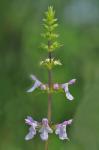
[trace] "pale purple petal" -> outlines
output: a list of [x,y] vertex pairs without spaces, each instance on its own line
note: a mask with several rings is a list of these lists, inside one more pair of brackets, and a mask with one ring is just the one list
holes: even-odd
[[54,83],[56,84],[53,84],[53,88],[56,90],[60,89],[59,88],[59,84],[58,83]]
[[29,129],[29,133],[26,135],[25,140],[29,140],[33,138],[34,136],[35,134],[36,136],[36,128],[38,125],[37,121],[33,120],[32,117],[28,116],[27,117],[25,120],[26,123],[31,126]]
[[30,75],[31,79],[35,81],[37,80],[36,76],[32,75]]
[[47,132],[49,133],[53,133],[53,130],[49,127],[47,127]]
[[72,119],[71,119],[67,121],[64,121],[63,123],[56,125],[56,127],[55,134],[59,135],[59,139],[64,140],[64,139],[68,139],[67,133],[66,130],[67,125],[70,125],[72,123]]
[[25,118],[25,123],[27,123],[29,125],[36,127],[37,125],[37,121],[33,120],[31,116],[27,116],[26,120]]
[[34,136],[35,134],[36,136],[36,129],[31,126],[29,129],[29,133],[25,136],[25,140],[29,140],[33,138]]
[[55,132],[58,136],[59,134],[59,139],[63,140],[68,139],[66,131],[66,125],[62,124],[58,126],[56,126],[56,131]]
[[31,126],[29,129],[30,133],[31,131],[35,136],[36,134],[36,130],[34,126]]
[[48,119],[44,118],[42,120],[42,125],[46,127],[48,126]]
[[66,94],[67,99],[69,100],[73,100],[75,98],[70,94],[68,86],[70,84],[66,83],[61,85],[64,90]]
[[32,117],[31,116],[27,116],[27,119],[31,121],[32,123],[34,121]]
[[35,81],[34,85],[32,86],[33,87],[28,90],[26,91],[28,92],[32,92],[41,85],[41,82],[37,80],[38,81]]
[[34,84],[29,90],[26,91],[28,92],[32,92],[42,84],[34,75],[30,75],[31,79],[36,82]]
[[69,122],[67,124],[69,125],[74,121],[71,119],[67,121]]
[[32,117],[28,116],[27,117],[25,120],[25,124],[26,123],[30,125],[32,125],[33,121]]
[[63,124],[65,125],[70,125],[71,124],[73,120],[71,119],[67,121],[64,121]]
[[75,98],[70,94],[69,90],[67,93],[66,91],[66,96],[68,100],[73,100]]
[[53,133],[53,130],[49,127],[48,123],[48,119],[44,118],[43,120],[42,118],[42,126],[40,130],[38,131],[41,133],[40,136],[42,140],[47,140],[48,138],[48,133]]
[[59,139],[64,140],[64,139],[68,139],[66,131],[66,125],[62,125],[60,129]]
[[66,125],[60,124],[62,125],[57,125],[56,128],[55,132],[58,136],[59,134],[59,139],[64,140],[64,139],[68,139],[66,131]]
[[60,86],[64,89],[65,93],[69,91],[68,87],[68,83],[65,83]]
[[60,126],[62,125],[57,125],[56,127],[55,134],[59,134],[60,132]]
[[47,88],[45,84],[43,84],[40,86],[41,90],[46,90]]
[[31,79],[35,81],[37,85],[41,85],[42,83],[35,77],[37,76],[31,75],[30,74]]
[[31,87],[28,91],[27,89],[27,92],[33,92],[34,91],[36,87],[35,88],[33,84],[32,89]]
[[68,83],[66,83],[64,88],[65,92],[68,92],[69,91],[68,87]]
[[76,81],[76,79],[73,79],[69,81],[68,84],[71,85],[75,83]]
[[33,138],[34,136],[35,135],[31,132],[30,132],[25,136],[25,140],[29,140]]
[[44,130],[45,128],[48,133],[53,133],[53,130],[49,127],[48,123],[48,119],[44,118],[43,120],[42,118],[42,124],[44,128]]
[[48,132],[44,129],[42,129],[42,131],[40,135],[41,139],[45,141],[48,140]]

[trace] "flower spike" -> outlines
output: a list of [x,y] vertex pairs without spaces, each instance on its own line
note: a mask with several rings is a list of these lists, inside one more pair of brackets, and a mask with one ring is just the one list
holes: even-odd
[[[47,92],[48,96],[48,120],[47,118],[43,118],[41,122],[38,122],[34,120],[33,119],[31,116],[27,116],[26,120],[25,118],[25,123],[29,125],[29,131],[27,135],[25,136],[25,140],[29,140],[33,138],[36,134],[37,131],[40,135],[41,140],[46,141],[48,140],[49,134],[49,133],[53,133],[54,130],[55,132],[55,134],[58,135],[59,139],[63,140],[67,140],[69,139],[67,133],[67,126],[71,124],[72,123],[72,119],[68,120],[63,121],[65,122],[54,124],[52,121],[52,112],[51,114],[52,108],[51,104],[52,102],[52,93],[55,92],[55,93],[59,91],[59,92],[64,91],[68,100],[72,101],[74,98],[69,91],[69,86],[75,83],[77,79],[73,79],[68,82],[62,83],[53,83],[52,74],[52,70],[54,67],[55,66],[60,65],[60,66],[62,65],[59,59],[55,59],[53,56],[52,52],[58,48],[60,48],[62,45],[57,41],[58,35],[55,30],[58,25],[57,20],[55,17],[55,11],[54,11],[52,6],[49,6],[47,12],[45,12],[45,17],[43,20],[43,25],[45,29],[43,33],[42,32],[42,36],[45,40],[45,42],[43,43],[41,43],[41,48],[42,48],[47,51],[48,55],[47,53],[48,57],[44,60],[40,61],[40,65],[41,65],[47,68],[48,72],[48,83],[44,83],[38,80],[35,75],[30,75],[30,77],[33,81],[34,83],[31,88],[26,91],[28,92],[32,92],[37,88],[45,92],[41,92],[43,93]],[[48,148],[48,143],[47,141],[47,145],[45,141],[45,149],[47,150]],[[42,102],[41,103],[42,105]]]
[[71,120],[65,121],[63,123],[56,125],[56,130],[55,131],[56,135],[59,135],[59,139],[63,140],[68,139],[69,139],[67,135],[66,128],[68,124],[69,126],[72,122],[72,118]]
[[48,139],[48,133],[53,133],[53,130],[49,127],[48,123],[48,119],[44,118],[43,120],[42,118],[42,128],[38,131],[41,133],[40,136],[43,141],[49,140]]

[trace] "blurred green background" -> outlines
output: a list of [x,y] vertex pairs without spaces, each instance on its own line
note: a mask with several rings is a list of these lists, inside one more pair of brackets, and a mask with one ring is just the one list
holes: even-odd
[[41,119],[47,116],[47,94],[42,94],[38,90],[29,94],[25,91],[33,85],[29,77],[30,74],[34,74],[42,81],[46,83],[48,79],[47,75],[47,70],[39,67],[39,61],[47,56],[47,53],[40,48],[40,43],[43,41],[39,34],[43,32],[42,19],[44,16],[44,12],[49,5],[53,5],[56,11],[56,15],[58,18],[59,25],[57,32],[60,34],[59,41],[65,45],[62,48],[54,52],[53,56],[60,59],[63,64],[63,67],[58,67],[53,70],[53,81],[63,83],[73,78],[77,79],[77,83],[69,88],[75,99],[73,102],[68,101],[63,93],[53,94],[52,111],[52,121],[57,122],[61,122],[66,119],[74,118],[73,124],[68,129],[68,135],[71,141],[60,141],[56,135],[50,136],[49,143],[49,150],[99,150],[99,1],[97,0],[27,0],[1,0],[0,3],[0,150],[44,150],[44,142],[41,141],[38,134],[33,140],[26,142],[24,138],[28,131],[28,126],[25,125],[24,120],[27,115],[31,115],[35,120],[41,121]]

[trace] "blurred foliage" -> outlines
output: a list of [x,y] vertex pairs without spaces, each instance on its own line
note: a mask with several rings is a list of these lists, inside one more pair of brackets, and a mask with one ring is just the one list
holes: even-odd
[[[72,103],[67,101],[64,94],[53,94],[52,119],[55,122],[60,122],[66,119],[74,118],[74,122],[72,126],[68,128],[70,142],[66,141],[60,141],[57,136],[51,136],[50,139],[49,149],[53,150],[57,149],[62,150],[68,149],[69,150],[99,150],[99,133],[98,135],[99,127],[99,93],[98,95],[99,87],[99,29],[98,20],[94,22],[94,20],[88,23],[83,22],[79,24],[77,19],[77,24],[73,24],[73,22],[66,19],[65,15],[65,11],[66,7],[72,4],[72,1],[60,0],[55,1],[43,0],[36,1],[32,0],[8,0],[1,0],[0,3],[0,150],[24,150],[28,149],[29,150],[34,149],[39,150],[44,149],[44,143],[40,140],[39,136],[28,142],[25,141],[24,138],[27,132],[28,128],[24,123],[24,120],[27,115],[32,115],[33,118],[40,121],[42,117],[46,117],[47,113],[47,94],[43,94],[37,90],[31,94],[27,94],[26,91],[32,84],[28,76],[32,73],[36,75],[42,82],[47,82],[47,71],[44,69],[39,67],[39,61],[44,58],[47,54],[40,48],[40,44],[42,41],[40,34],[42,31],[42,19],[45,11],[49,5],[53,5],[55,9],[58,18],[59,26],[57,31],[60,35],[59,39],[65,45],[54,53],[54,57],[61,60],[63,65],[53,70],[53,81],[63,83],[73,78],[77,78],[77,83],[70,89],[76,99]],[[98,1],[95,0],[94,3],[99,8]],[[80,9],[78,9],[79,15],[80,17]],[[76,2],[77,4],[77,0],[73,1],[73,3]]]

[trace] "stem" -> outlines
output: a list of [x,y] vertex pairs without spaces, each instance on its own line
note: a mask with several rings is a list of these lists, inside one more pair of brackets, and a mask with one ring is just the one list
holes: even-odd
[[48,139],[45,143],[45,150],[48,150]]
[[[49,87],[48,100],[48,121],[50,125],[51,119],[51,105],[52,95],[50,91],[51,90],[52,82],[52,74],[51,70],[48,70],[48,83]],[[49,52],[49,57],[51,63],[51,52]]]
[[[50,125],[51,121],[51,105],[52,99],[52,95],[50,91],[51,91],[52,81],[52,72],[50,68],[48,71],[48,83],[49,87],[48,100],[48,121]],[[45,150],[48,150],[48,139],[45,143]],[[52,58],[51,53],[50,51],[48,54],[49,60],[50,58],[50,64],[51,62],[51,56]],[[48,44],[49,50],[50,48],[51,42],[49,40]]]

